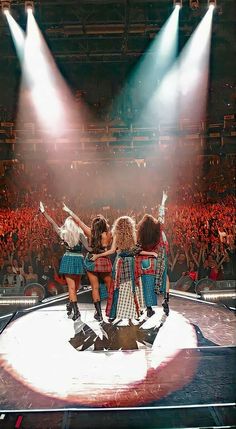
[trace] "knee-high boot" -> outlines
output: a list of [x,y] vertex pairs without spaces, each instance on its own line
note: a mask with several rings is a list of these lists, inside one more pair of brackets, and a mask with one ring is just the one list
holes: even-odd
[[76,302],[72,302],[72,307],[73,315],[72,319],[73,321],[77,320],[80,316],[80,312],[79,310],[77,300]]
[[96,311],[94,315],[94,317],[98,322],[99,320],[99,322],[103,320],[101,308],[101,302],[99,301],[95,302],[94,303],[94,304]]

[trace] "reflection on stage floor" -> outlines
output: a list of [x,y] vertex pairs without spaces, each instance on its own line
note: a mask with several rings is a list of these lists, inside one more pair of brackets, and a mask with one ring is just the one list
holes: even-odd
[[144,313],[139,320],[116,320],[110,324],[106,317],[101,324],[94,319],[94,308],[90,302],[80,303],[81,318],[74,322],[67,317],[64,304],[22,311],[10,323],[3,332],[0,338],[1,364],[0,371],[1,381],[1,410],[68,409],[142,407],[194,406],[208,404],[226,404],[235,402],[235,314],[225,308],[212,304],[175,297],[171,297],[170,315],[166,318],[160,306],[155,308],[155,313],[149,320]]

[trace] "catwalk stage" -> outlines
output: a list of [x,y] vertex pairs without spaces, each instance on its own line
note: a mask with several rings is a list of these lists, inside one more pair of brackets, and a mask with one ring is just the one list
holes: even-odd
[[[220,305],[200,301],[195,299],[171,296],[169,317],[164,316],[161,305],[155,308],[155,314],[148,320],[144,313],[140,319],[131,322],[115,320],[111,325],[106,318],[100,324],[93,318],[94,310],[91,300],[90,290],[79,295],[81,318],[74,322],[66,315],[65,302],[57,300],[40,305],[33,309],[25,309],[12,316],[2,318],[1,323],[10,322],[2,330],[0,341],[1,361],[0,372],[1,382],[0,403],[1,413],[25,413],[54,411],[52,419],[58,419],[58,412],[64,412],[64,416],[73,411],[80,412],[79,424],[59,427],[110,427],[123,427],[168,427],[171,418],[174,422],[184,409],[185,424],[170,427],[188,427],[208,421],[210,427],[225,423],[231,425],[235,415],[235,402],[236,324],[235,313]],[[167,420],[163,417],[161,426],[154,425],[158,416],[163,416],[166,411]],[[130,422],[129,426],[124,423],[128,413]],[[147,425],[141,426],[144,418]],[[45,423],[43,427],[53,427]]]

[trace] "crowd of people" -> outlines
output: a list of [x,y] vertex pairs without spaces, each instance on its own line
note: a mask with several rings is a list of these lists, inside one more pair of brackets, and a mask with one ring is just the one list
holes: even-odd
[[[216,203],[185,205],[169,204],[166,213],[165,231],[169,241],[169,265],[171,281],[177,281],[181,273],[190,271],[190,265],[194,263],[194,270],[198,272],[198,279],[207,272],[209,277],[214,280],[235,278],[234,267],[235,235],[234,210],[236,200],[234,196],[228,196]],[[14,209],[0,209],[1,273],[4,273],[4,266],[11,263],[20,274],[25,275],[29,274],[29,267],[32,267],[39,280],[45,270],[54,271],[63,252],[60,240],[54,231],[48,227],[47,221],[37,211],[36,207],[25,207]],[[144,206],[141,210],[130,209],[126,210],[115,209],[111,207],[105,207],[105,211],[100,207],[100,212],[105,213],[111,225],[118,216],[128,214],[139,220],[147,210]],[[64,215],[59,202],[52,198],[46,202],[49,212],[59,223],[63,222]],[[82,210],[77,211],[88,224],[97,213],[99,209]],[[150,209],[151,214],[156,215],[157,207]]]
[[[106,178],[106,171],[102,169],[93,170],[85,166],[78,170],[70,169],[67,176],[62,167],[60,171],[62,178],[60,185],[65,181],[60,197],[55,185],[55,174],[53,170],[40,166],[28,171],[17,165],[7,169],[2,177],[0,219],[0,284],[15,282],[22,287],[31,282],[45,283],[45,277],[50,278],[48,294],[66,290],[66,282],[59,274],[59,263],[64,251],[62,241],[54,229],[49,227],[47,219],[38,211],[40,199],[44,202],[47,212],[61,226],[65,219],[65,213],[62,209],[64,201],[88,224],[100,212],[107,218],[110,225],[120,216],[129,215],[139,222],[146,212],[157,217],[161,191],[164,187],[162,181],[155,180],[154,169],[145,168],[145,175],[139,166],[119,168],[114,173],[113,179],[109,180],[107,187],[102,186],[108,181],[102,181],[102,173]],[[232,166],[228,166],[224,176],[222,165],[212,164],[204,176],[186,179],[186,175],[179,173],[176,186],[168,184],[168,201],[165,219],[165,232],[169,243],[168,270],[170,281],[175,283],[183,276],[189,276],[195,281],[207,277],[212,280],[235,279],[235,196],[232,190],[234,185],[232,181]],[[82,185],[76,186],[76,176],[79,181],[83,176]],[[90,283],[85,274],[82,278],[82,283]],[[16,275],[9,277],[5,277],[12,272]],[[116,186],[119,177],[122,183]],[[125,187],[125,181],[132,184]],[[108,194],[110,189],[113,197]],[[150,187],[154,182],[155,186]]]

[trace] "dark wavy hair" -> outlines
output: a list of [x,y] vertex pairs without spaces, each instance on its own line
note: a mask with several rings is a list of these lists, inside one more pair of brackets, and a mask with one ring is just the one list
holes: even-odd
[[108,222],[107,221],[103,215],[98,215],[92,220],[91,229],[91,246],[93,250],[94,253],[99,253],[102,251],[102,247],[101,240],[103,231],[104,232],[108,232],[109,228]]
[[147,214],[145,214],[137,226],[137,240],[140,246],[145,250],[146,248],[150,248],[155,245],[159,244],[161,235],[161,229],[160,222],[151,215]]

